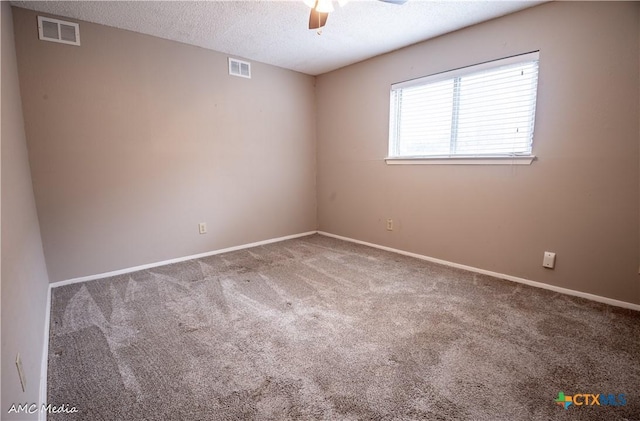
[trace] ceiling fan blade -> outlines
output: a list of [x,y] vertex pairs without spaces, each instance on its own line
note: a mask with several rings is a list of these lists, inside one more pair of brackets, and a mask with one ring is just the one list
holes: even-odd
[[311,9],[311,11],[309,19],[309,29],[317,29],[322,27],[325,26],[328,17],[328,13],[324,13],[318,12],[314,9]]
[[378,0],[380,1],[388,3],[401,5],[407,2],[407,0]]

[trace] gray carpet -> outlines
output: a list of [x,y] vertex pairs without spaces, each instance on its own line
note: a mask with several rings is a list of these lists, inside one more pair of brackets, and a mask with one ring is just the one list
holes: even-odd
[[[52,295],[48,383],[48,403],[75,405],[79,413],[50,415],[49,420],[545,420],[640,420],[640,313],[562,295],[313,234],[308,237],[54,289]],[[553,401],[561,390],[566,394],[625,394],[626,406],[559,406]]]

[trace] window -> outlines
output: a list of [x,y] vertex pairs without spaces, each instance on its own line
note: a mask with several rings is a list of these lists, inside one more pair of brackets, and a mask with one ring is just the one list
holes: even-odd
[[464,158],[489,160],[507,158],[512,162],[522,160],[524,164],[532,161],[532,145],[535,115],[538,71],[538,52],[534,52],[451,71],[392,85],[391,92],[389,154],[386,162],[391,163],[395,160],[459,160]]

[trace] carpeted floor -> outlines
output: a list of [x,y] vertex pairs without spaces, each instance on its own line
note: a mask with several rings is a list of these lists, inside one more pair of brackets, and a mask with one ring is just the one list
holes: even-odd
[[[640,420],[640,313],[609,306],[435,264],[318,235],[54,289],[52,295],[48,383],[48,403],[74,405],[79,413],[49,415],[50,420],[554,420]],[[566,409],[554,402],[560,390],[566,395],[601,394],[600,405],[571,405]],[[626,405],[604,406],[602,396],[625,394]]]

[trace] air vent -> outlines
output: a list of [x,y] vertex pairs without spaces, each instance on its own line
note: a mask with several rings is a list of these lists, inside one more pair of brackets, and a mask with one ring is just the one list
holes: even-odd
[[38,16],[38,23],[39,39],[49,41],[79,46],[80,44],[79,25],[76,23],[63,21],[47,17]]
[[247,78],[251,78],[251,66],[249,62],[247,62],[235,59],[229,58],[229,74],[235,76]]

